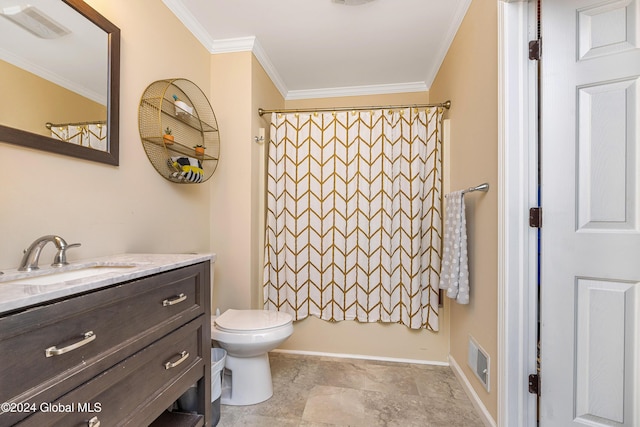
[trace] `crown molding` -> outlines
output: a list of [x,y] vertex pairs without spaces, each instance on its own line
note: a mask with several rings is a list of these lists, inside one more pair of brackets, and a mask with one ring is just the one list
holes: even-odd
[[260,44],[255,36],[215,40],[211,45],[210,53],[217,54],[251,51],[259,62],[285,100],[289,100],[351,96],[414,92],[420,92],[427,91],[428,87],[425,82],[414,82],[394,84],[378,85],[367,85],[348,87],[304,90],[288,90],[279,73]]
[[208,33],[185,6],[183,1],[176,0],[162,0],[163,2],[183,24],[200,42],[205,48],[211,52],[214,41]]
[[262,66],[267,74],[283,97],[286,98],[288,91],[282,79],[265,52],[257,41],[255,36],[242,37],[226,39],[213,39],[186,7],[183,1],[179,0],[162,0],[164,4],[168,7],[181,22],[200,42],[211,54],[216,54],[251,51]]
[[253,53],[282,96],[286,99],[288,95],[289,91],[277,70],[270,60],[268,56],[256,38],[253,49]]
[[[303,90],[289,90],[275,67],[262,47],[254,36],[214,40],[197,21],[180,0],[161,0],[210,53],[216,54],[251,51],[254,55],[285,100],[355,96],[428,91],[431,84],[454,36],[457,26],[453,26],[448,37],[449,42],[444,47],[440,60],[429,75],[427,81],[379,85],[366,85],[347,87],[330,88]],[[467,0],[458,11],[456,16],[458,25],[462,20],[471,0]]]
[[255,45],[257,41],[255,36],[247,36],[249,37],[244,37],[224,39],[218,39],[213,41],[210,47],[210,53],[215,54],[239,52],[253,51]]
[[0,59],[6,62],[44,79],[102,105],[107,105],[108,101],[108,97],[107,93],[100,93],[92,89],[76,83],[76,82],[58,74],[40,65],[27,60],[11,52],[0,48]]
[[452,24],[450,25],[447,33],[442,36],[444,41],[441,45],[441,48],[435,57],[435,59],[431,68],[427,74],[425,80],[427,87],[431,87],[432,84],[445,58],[466,14],[472,0],[465,0],[467,1],[461,2],[454,16]]
[[216,54],[251,51],[263,68],[282,96],[286,99],[288,90],[277,70],[260,44],[255,36],[246,37],[226,39],[215,40],[212,46],[211,53]]
[[285,98],[287,100],[340,97],[387,94],[414,92],[423,92],[428,91],[428,87],[425,82],[410,82],[404,83],[378,85],[366,85],[346,87],[320,89],[302,90],[293,90],[288,92]]

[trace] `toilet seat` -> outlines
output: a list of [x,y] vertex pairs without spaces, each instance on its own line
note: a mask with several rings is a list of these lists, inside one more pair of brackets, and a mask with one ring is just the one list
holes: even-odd
[[254,331],[264,332],[268,330],[279,328],[287,325],[291,323],[293,319],[290,314],[282,312],[266,310],[239,310],[229,309],[215,319],[215,327],[224,332],[237,333],[244,333]]

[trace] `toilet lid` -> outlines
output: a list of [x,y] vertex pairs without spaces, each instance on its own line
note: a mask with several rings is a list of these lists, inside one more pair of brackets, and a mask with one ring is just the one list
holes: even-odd
[[267,310],[239,310],[229,309],[215,319],[216,326],[223,330],[232,331],[254,331],[268,329],[286,325],[292,321],[292,317],[289,313]]

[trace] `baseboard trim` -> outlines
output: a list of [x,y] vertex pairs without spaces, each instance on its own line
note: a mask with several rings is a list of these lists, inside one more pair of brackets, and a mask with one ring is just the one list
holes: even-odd
[[462,387],[465,392],[478,412],[483,422],[486,427],[497,427],[496,422],[490,414],[482,402],[469,381],[463,372],[460,366],[453,357],[449,354],[449,365],[461,384]]
[[449,366],[450,363],[438,361],[430,361],[414,359],[394,358],[388,357],[352,354],[334,353],[296,350],[276,349],[271,352],[281,353],[296,354],[303,355],[329,357],[349,359],[357,359],[389,362],[402,363],[407,363],[428,365]]

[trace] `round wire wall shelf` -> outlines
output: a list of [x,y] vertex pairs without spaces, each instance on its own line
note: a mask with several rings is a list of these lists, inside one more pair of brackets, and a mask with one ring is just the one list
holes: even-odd
[[142,143],[148,158],[158,173],[171,182],[180,183],[200,183],[209,179],[215,171],[219,160],[220,140],[217,122],[209,101],[200,88],[189,80],[177,78],[156,81],[149,85],[143,93],[139,107],[139,130]]

